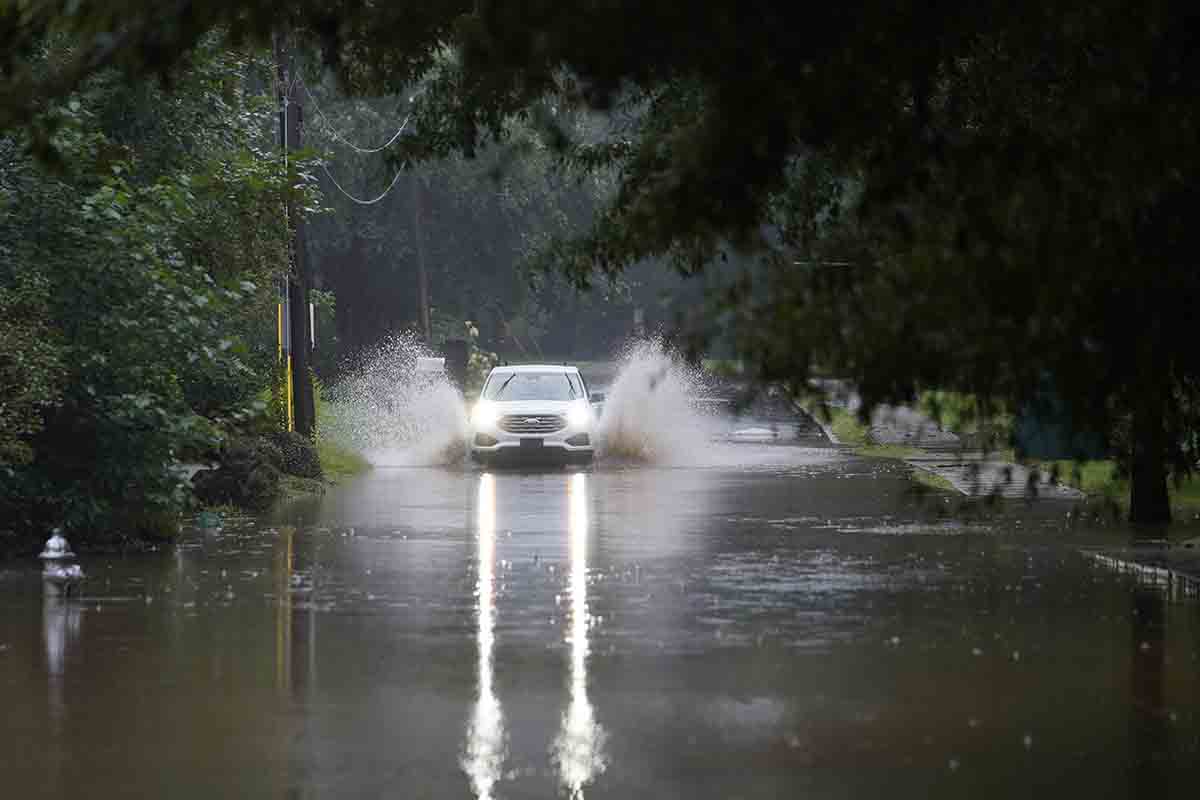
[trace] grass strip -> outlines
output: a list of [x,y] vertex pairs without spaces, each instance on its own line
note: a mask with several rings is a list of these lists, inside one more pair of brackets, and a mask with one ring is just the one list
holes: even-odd
[[[850,446],[855,455],[863,457],[896,460],[901,461],[921,454],[923,451],[916,447],[894,444],[884,445],[873,442],[869,429],[853,414],[843,409],[831,408],[829,427],[839,443]],[[958,494],[957,490],[946,478],[923,469],[915,468],[910,471],[910,479],[928,489]]]
[[962,493],[946,478],[928,470],[919,468],[914,468],[910,476],[912,481],[931,490],[958,495]]
[[[1052,461],[1041,461],[1030,464],[1049,474],[1057,468],[1058,480],[1067,485],[1081,490],[1091,498],[1097,498],[1112,502],[1123,510],[1128,510],[1130,491],[1128,479],[1120,477],[1115,460],[1099,460],[1076,462],[1069,460]],[[1200,475],[1195,473],[1183,479],[1177,486],[1173,480],[1167,485],[1172,509],[1195,513],[1200,510]]]
[[370,470],[372,466],[362,454],[319,437],[316,446],[323,473],[328,480],[335,483]]

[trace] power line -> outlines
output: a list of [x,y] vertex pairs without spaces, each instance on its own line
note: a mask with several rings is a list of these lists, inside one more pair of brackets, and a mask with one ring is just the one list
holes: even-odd
[[[332,138],[338,141],[360,154],[369,155],[380,153],[395,143],[407,128],[411,115],[406,117],[397,131],[381,146],[374,148],[366,148],[353,143],[340,134],[321,109],[318,101],[297,70],[295,81],[301,86],[312,105],[314,110]],[[399,169],[386,189],[379,195],[371,199],[363,199],[350,194],[335,178],[324,161],[320,161],[321,167],[329,179],[342,195],[354,203],[366,206],[373,205],[383,200],[396,185],[404,169]]]
[[323,112],[315,97],[303,80],[297,74],[297,80],[312,104],[314,109],[323,122],[331,137],[361,154],[375,154],[387,149],[400,137],[408,125],[411,115],[407,116],[399,128],[386,143],[376,148],[365,148],[351,142],[339,133]]
[[404,168],[399,169],[386,190],[377,197],[369,200],[364,200],[354,196],[347,192],[334,177],[323,161],[320,163],[322,168],[337,189],[347,198],[353,202],[360,205],[372,205],[379,202],[387,196],[397,183],[400,176],[404,172]]

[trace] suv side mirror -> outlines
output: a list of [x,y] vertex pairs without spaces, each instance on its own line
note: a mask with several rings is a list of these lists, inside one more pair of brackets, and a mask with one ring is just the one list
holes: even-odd
[[590,403],[595,404],[599,404],[605,402],[605,394],[598,392],[594,392],[590,394]]

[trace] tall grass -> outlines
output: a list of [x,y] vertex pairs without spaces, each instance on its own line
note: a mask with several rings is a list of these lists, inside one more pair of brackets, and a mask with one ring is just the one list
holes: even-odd
[[316,408],[317,426],[316,448],[323,472],[328,480],[338,482],[371,469],[371,464],[361,453],[332,441],[322,434],[323,422],[329,419],[331,409],[325,398],[325,392],[322,383],[314,378],[314,403]]

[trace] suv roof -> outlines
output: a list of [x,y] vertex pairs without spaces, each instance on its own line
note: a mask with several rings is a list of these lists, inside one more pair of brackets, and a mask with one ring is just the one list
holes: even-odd
[[524,372],[575,373],[579,373],[578,367],[559,364],[528,364],[526,365],[511,365],[494,367],[490,372],[495,373]]

